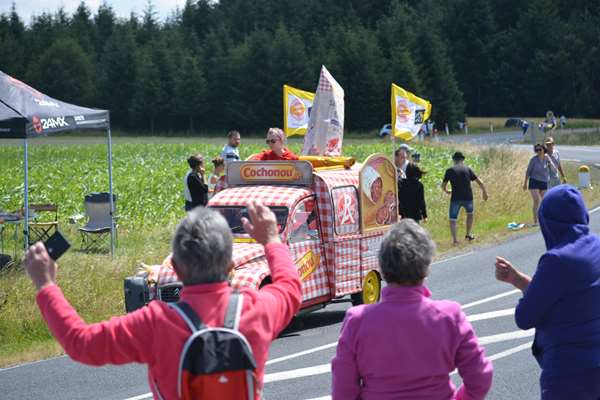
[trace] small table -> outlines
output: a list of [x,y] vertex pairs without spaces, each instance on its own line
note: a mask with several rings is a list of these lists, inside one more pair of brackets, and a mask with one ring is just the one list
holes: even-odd
[[5,228],[0,231],[0,253],[3,253],[4,249],[4,232],[8,226],[12,226],[14,231],[13,238],[13,242],[14,242],[12,258],[13,262],[16,260],[18,250],[19,234],[19,227],[22,223],[24,219],[20,214],[16,213],[0,213],[0,224]]

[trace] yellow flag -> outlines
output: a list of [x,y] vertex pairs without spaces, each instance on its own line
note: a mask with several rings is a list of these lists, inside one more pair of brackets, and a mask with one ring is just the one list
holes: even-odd
[[304,91],[284,84],[283,89],[284,121],[284,131],[286,136],[299,135],[305,135],[307,129],[309,118],[309,113],[311,109],[315,95],[315,93]]
[[420,98],[415,95],[392,83],[391,88],[392,131],[392,135],[400,138],[404,140],[410,140],[416,136],[424,123],[429,117],[431,113],[431,103],[424,99]]

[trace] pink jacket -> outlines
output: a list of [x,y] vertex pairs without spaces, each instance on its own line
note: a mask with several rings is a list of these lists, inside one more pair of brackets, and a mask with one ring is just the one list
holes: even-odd
[[[332,361],[333,400],[425,399],[458,399],[471,400],[484,399],[492,384],[492,364],[484,355],[471,326],[458,304],[454,302],[430,300],[430,291],[424,286],[409,287],[389,286],[383,289],[381,302],[376,304],[354,307],[347,311],[336,353]],[[448,375],[456,368],[465,383],[456,391]]]
[[[177,377],[179,358],[184,342],[190,334],[188,327],[178,314],[164,303],[153,300],[149,305],[129,314],[98,323],[87,325],[64,297],[60,289],[53,284],[38,292],[37,298],[38,306],[52,333],[72,359],[89,365],[122,364],[134,362],[148,364],[148,380],[156,398],[156,387],[164,400],[177,399]],[[250,343],[257,365],[257,377],[259,381],[257,395],[261,393],[264,370],[270,344],[298,310],[302,299],[300,281],[286,244],[268,244],[265,250],[272,273],[272,284],[266,286],[259,291],[247,288],[242,289],[244,298],[240,329]],[[231,290],[226,282],[183,287],[181,298],[193,307],[207,326],[222,326],[225,312]]]

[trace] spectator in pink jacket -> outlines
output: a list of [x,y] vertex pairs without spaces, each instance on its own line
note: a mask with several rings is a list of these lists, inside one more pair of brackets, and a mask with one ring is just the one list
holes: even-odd
[[[379,252],[380,268],[388,285],[383,289],[381,303],[352,307],[347,311],[335,356],[332,361],[333,400],[427,399],[465,399],[473,400],[484,399],[492,384],[492,364],[486,357],[478,342],[472,327],[458,304],[450,301],[431,301],[429,290],[423,285],[435,250],[435,245],[426,231],[412,219],[404,219],[393,227],[382,243]],[[449,375],[456,368],[463,380],[463,385],[456,390]]]
[[[57,265],[49,256],[43,244],[39,242],[31,246],[25,257],[25,267],[38,291],[37,304],[52,333],[72,359],[93,366],[108,364],[143,363],[148,365],[148,379],[155,398],[167,400],[178,399],[177,386],[179,357],[183,346],[190,333],[186,324],[176,311],[159,301],[152,301],[149,305],[129,314],[93,324],[86,324],[68,302],[55,281]],[[242,287],[243,303],[239,329],[249,342],[256,362],[256,399],[260,398],[265,364],[270,344],[298,310],[301,302],[301,284],[288,249],[279,239],[275,215],[266,207],[259,203],[247,205],[251,221],[243,220],[245,230],[264,247],[273,282],[258,291]],[[202,207],[197,207],[189,213],[179,225],[173,239],[173,266],[184,286],[180,298],[191,306],[207,326],[222,326],[231,290],[227,281],[228,272],[232,266],[232,236],[226,221],[218,212]]]

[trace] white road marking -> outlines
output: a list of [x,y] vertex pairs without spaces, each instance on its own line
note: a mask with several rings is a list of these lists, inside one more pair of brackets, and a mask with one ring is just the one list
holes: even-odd
[[600,210],[600,206],[598,207],[597,207],[589,211],[589,214],[592,214]]
[[3,372],[25,366],[35,365],[36,364],[54,360],[62,358],[66,358],[67,356],[62,355],[62,356],[51,357],[51,358],[40,360],[25,363],[4,368],[0,368],[0,373]]
[[534,329],[524,331],[520,330],[509,332],[493,335],[481,337],[478,339],[480,345],[484,345],[496,343],[506,341],[524,338],[533,336],[535,333]]
[[470,252],[462,254],[452,257],[440,260],[433,263],[431,265],[441,264],[442,263],[460,258],[473,254],[474,254],[474,251],[470,251]]
[[489,297],[470,303],[463,305],[462,306],[463,311],[464,309],[468,308],[488,302],[507,296],[518,293],[522,292],[521,291],[517,289],[516,289],[501,293],[500,294]]
[[325,374],[331,372],[331,367],[330,363],[308,367],[290,370],[283,371],[264,375],[264,384],[268,383],[280,381],[300,378],[317,375]]
[[139,400],[148,399],[152,399],[153,397],[152,393],[147,393],[142,395],[141,395],[125,399],[123,400]]
[[516,309],[512,308],[508,308],[506,309],[498,310],[490,312],[475,314],[467,316],[467,320],[471,322],[488,319],[511,315],[514,315]]
[[488,357],[491,361],[494,361],[511,355],[520,351],[530,349],[533,343],[532,341],[528,342],[520,345],[493,355]]
[[296,353],[291,354],[270,360],[266,361],[266,365],[268,365],[276,363],[294,358],[302,356],[308,354],[334,347],[337,345],[337,341],[331,343],[310,349],[306,350]]

